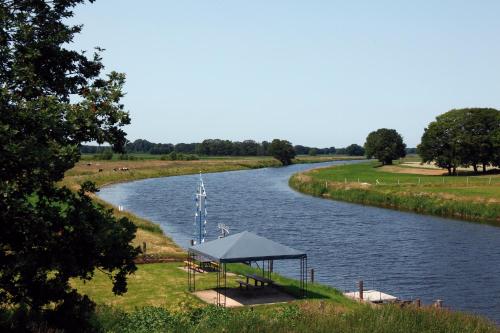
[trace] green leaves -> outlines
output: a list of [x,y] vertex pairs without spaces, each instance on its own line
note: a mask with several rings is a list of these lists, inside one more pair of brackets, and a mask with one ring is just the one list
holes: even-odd
[[85,0],[17,0],[13,1],[0,1],[0,231],[0,303],[17,306],[23,304],[31,315],[44,315],[53,325],[73,331],[83,330],[93,305],[90,300],[77,294],[68,284],[69,278],[90,279],[96,267],[108,273],[113,281],[113,291],[118,294],[126,292],[126,276],[136,270],[133,260],[139,252],[130,245],[137,229],[126,217],[116,221],[111,212],[94,203],[87,194],[98,191],[94,184],[85,181],[77,194],[56,185],[80,158],[79,148],[83,142],[94,141],[101,143],[108,142],[119,152],[125,144],[125,133],[121,128],[130,123],[130,118],[120,101],[123,96],[124,74],[112,72],[106,76],[100,75],[103,68],[99,48],[90,58],[83,53],[65,48],[81,30],[81,26],[68,26],[65,19],[72,16],[72,8]]
[[500,165],[500,161],[498,156],[500,149],[500,145],[497,138],[500,137],[500,111],[493,109],[473,108],[475,109],[460,109],[452,110],[441,115],[425,129],[418,151],[424,162],[434,162],[440,167],[448,169],[449,174],[454,174],[457,166],[472,166],[477,172],[477,166],[482,164],[484,172],[487,165]]
[[289,141],[277,139],[274,139],[271,143],[269,147],[269,152],[271,155],[282,163],[282,165],[288,165],[292,164],[292,160],[296,155],[295,151],[293,147]]
[[369,134],[364,145],[365,151],[367,158],[375,157],[383,164],[392,164],[392,160],[398,159],[407,155],[405,151],[406,146],[403,142],[401,135],[395,129],[390,129],[382,128]]

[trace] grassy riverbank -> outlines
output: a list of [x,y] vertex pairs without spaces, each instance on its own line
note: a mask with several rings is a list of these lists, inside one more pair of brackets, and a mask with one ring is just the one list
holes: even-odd
[[368,332],[387,333],[401,332],[414,333],[497,333],[499,329],[491,323],[480,318],[464,314],[428,308],[424,309],[417,309],[413,308],[401,309],[396,306],[385,306],[377,308],[361,305],[349,309],[329,303],[313,301],[305,301],[292,304],[281,304],[272,306],[237,309],[228,309],[212,306],[208,306],[204,308],[188,309],[178,312],[168,310],[164,308],[152,307],[137,309],[132,312],[123,312],[118,309],[104,307],[98,308],[97,319],[104,332],[132,332],[136,333],[175,332],[228,332],[241,333],[268,332],[272,333],[311,332],[368,333]]
[[289,184],[296,190],[309,194],[326,198],[382,207],[421,213],[500,225],[500,174],[492,172],[485,175],[475,175],[465,171],[459,176],[445,176],[443,171],[421,167],[411,167],[403,164],[399,165],[379,167],[377,162],[364,163],[316,169],[296,174],[291,177]]
[[[275,304],[251,308],[225,309],[208,306],[187,291],[186,271],[181,270],[182,262],[139,265],[137,272],[128,278],[128,292],[122,296],[112,295],[110,278],[97,270],[93,279],[85,283],[79,280],[72,280],[72,286],[88,296],[98,304],[95,320],[97,329],[107,332],[193,332],[197,331],[220,332],[302,332],[306,331],[323,332],[483,332],[497,332],[495,325],[483,318],[466,314],[427,308],[371,307],[350,301],[333,288],[319,284],[309,284],[311,299],[297,301],[290,304]],[[93,180],[99,185],[145,178],[205,172],[214,172],[246,169],[278,165],[272,159],[212,159],[196,161],[81,161],[74,169],[69,171],[63,183],[75,190],[83,180]],[[95,201],[113,210],[115,215],[128,217],[139,227],[134,244],[139,246],[146,242],[148,254],[160,257],[181,260],[186,256],[183,250],[162,232],[158,225],[126,212],[122,212],[95,197]],[[215,273],[197,274],[197,289],[212,288],[215,284]],[[228,277],[228,283],[235,288],[235,279],[250,268],[243,265],[231,265],[228,269],[237,275]],[[298,281],[275,275],[274,279],[290,291],[296,289]],[[302,162],[324,161],[324,158],[312,157]],[[127,168],[129,171],[113,171],[120,168]]]
[[[198,298],[187,292],[187,279],[181,263],[141,265],[137,273],[129,278],[128,287],[129,291],[123,296],[114,296],[111,292],[111,283],[105,275],[97,272],[93,280],[84,284],[75,280],[74,286],[97,302],[96,324],[105,332],[194,332],[198,331],[217,332],[380,332],[486,332],[498,332],[497,327],[486,319],[477,316],[426,307],[422,308],[390,306],[374,307],[354,302],[342,296],[336,289],[319,284],[312,284],[308,286],[310,298],[289,303],[229,309],[218,308],[202,303]],[[197,290],[213,288],[216,283],[216,273],[197,274]],[[228,269],[237,275],[228,276],[228,286],[234,288],[239,275],[253,269],[241,264],[232,264]],[[297,286],[298,281],[274,274],[272,278],[290,290]]]

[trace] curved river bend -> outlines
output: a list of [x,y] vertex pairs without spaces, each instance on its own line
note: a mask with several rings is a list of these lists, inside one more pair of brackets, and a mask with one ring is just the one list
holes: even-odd
[[[353,162],[331,162],[315,164],[208,174],[203,176],[208,196],[208,240],[217,238],[217,223],[226,223],[232,233],[248,230],[306,252],[309,259],[309,267],[315,267],[315,280],[345,290],[353,290],[357,280],[364,279],[366,288],[380,290],[404,299],[421,298],[426,304],[440,298],[451,308],[483,314],[500,324],[500,228],[490,226],[315,198],[295,192],[288,185],[288,179],[293,173],[316,167]],[[181,246],[186,247],[194,232],[194,194],[199,175],[187,175],[143,180],[113,185],[102,189],[99,195],[105,200],[159,224]],[[277,268],[280,272],[293,277],[298,276],[298,263],[286,261]]]

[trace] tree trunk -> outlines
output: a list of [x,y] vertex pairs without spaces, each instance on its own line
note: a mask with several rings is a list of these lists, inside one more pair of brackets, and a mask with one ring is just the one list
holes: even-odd
[[453,175],[454,175],[458,174],[456,172],[456,166],[453,166]]
[[474,162],[473,167],[474,173],[478,173],[478,169],[476,164]]
[[452,171],[451,167],[447,167],[448,173],[448,175],[452,175]]

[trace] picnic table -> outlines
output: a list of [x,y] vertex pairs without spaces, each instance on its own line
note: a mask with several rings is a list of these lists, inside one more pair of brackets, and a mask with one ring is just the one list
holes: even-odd
[[260,286],[264,286],[265,284],[270,285],[274,283],[274,281],[270,279],[259,275],[253,274],[245,274],[247,284],[248,282],[249,284],[249,279],[253,279],[254,281],[254,285],[258,287],[258,283],[260,283]]
[[[265,277],[254,274],[245,274],[246,281],[241,280],[237,280],[237,281],[241,290],[244,286],[246,290],[247,290],[255,288],[261,288],[267,285],[265,284],[270,285],[274,284],[274,281]],[[253,284],[250,283],[250,279],[251,279],[255,280]]]

